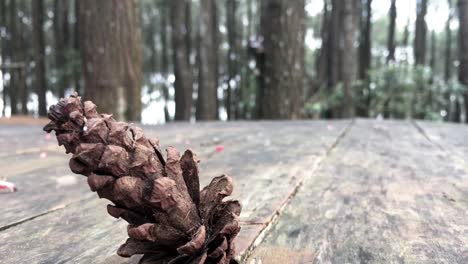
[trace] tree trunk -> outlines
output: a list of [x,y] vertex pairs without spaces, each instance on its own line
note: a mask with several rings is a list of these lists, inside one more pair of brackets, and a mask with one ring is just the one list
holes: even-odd
[[371,6],[372,4],[372,0],[365,0],[365,4],[364,9],[362,13],[361,20],[361,33],[360,37],[361,37],[359,45],[360,58],[359,63],[359,79],[363,80],[367,79],[367,73],[371,66],[371,32],[372,22],[371,24],[372,12]]
[[215,0],[201,0],[200,5],[201,12],[199,18],[199,49],[198,53],[199,63],[199,77],[198,94],[196,114],[197,120],[213,120],[217,119],[218,104],[217,99],[217,54],[218,50],[217,43],[217,37],[216,14],[216,8]]
[[[0,31],[4,32],[5,36],[0,37],[1,55],[1,64],[4,65],[7,59],[10,55],[10,51],[8,43],[7,37],[9,33],[7,29],[9,28],[8,24],[7,13],[7,0],[0,0]],[[2,97],[3,102],[2,115],[4,117],[6,113],[6,109],[8,96],[8,89],[9,85],[4,78],[7,71],[4,67],[2,70],[1,68],[2,74],[2,82],[3,86]]]
[[[468,0],[458,0],[459,18],[459,59],[460,63],[458,75],[459,80],[465,87],[464,93],[465,113],[468,113]],[[468,123],[468,117],[465,117],[465,122]]]
[[92,100],[98,104],[103,112],[113,113],[116,119],[123,119],[135,121],[139,121],[141,114],[142,52],[142,41],[140,29],[140,19],[138,11],[138,2],[133,0],[122,1],[118,0],[80,0],[79,16],[80,40],[80,46],[84,79],[86,84],[85,97]]
[[26,51],[22,34],[23,28],[21,18],[19,14],[20,9],[17,5],[17,1],[10,1],[10,13],[11,47],[11,58],[10,63],[20,65],[16,67],[12,67],[10,71],[11,74],[10,89],[11,115],[18,115],[18,104],[21,103],[21,114],[27,114],[27,96],[26,73]]
[[175,80],[174,86],[175,88],[175,102],[176,106],[175,115],[175,120],[190,120],[192,103],[192,70],[189,61],[189,51],[186,39],[187,30],[186,22],[184,18],[187,6],[186,0],[171,0],[170,5],[172,37],[173,53],[173,57]]
[[[342,5],[339,0],[331,0],[332,7],[330,16],[329,21],[327,38],[326,42],[327,48],[326,69],[327,83],[328,97],[330,98],[335,92],[336,87],[340,79],[341,51],[339,44],[341,40],[341,13]],[[339,117],[339,111],[336,106],[330,104],[325,112],[325,118],[335,118]]]
[[430,58],[429,65],[432,71],[431,78],[431,83],[433,82],[434,74],[435,76],[436,66],[437,57],[436,59],[437,48],[436,44],[437,45],[436,33],[433,29],[433,31],[431,31],[430,48]]
[[35,90],[38,96],[38,112],[39,116],[46,116],[47,114],[46,92],[47,90],[46,72],[45,65],[45,44],[43,27],[44,15],[44,0],[32,0],[32,32],[33,54],[35,65],[34,71],[35,75]]
[[453,15],[452,0],[447,0],[448,2],[449,10],[449,14],[446,22],[445,29],[445,53],[444,60],[445,58],[444,67],[444,78],[445,82],[448,82],[451,77],[452,73],[452,32],[450,26],[452,19]]
[[372,17],[372,0],[365,0],[364,5],[363,12],[361,12],[360,34],[359,53],[359,78],[362,82],[362,92],[356,99],[356,107],[357,115],[363,117],[369,117],[369,104],[370,94],[368,72],[370,70],[372,61],[372,53],[371,55],[372,44],[371,39],[372,25],[371,21]]
[[[241,97],[242,95],[240,92],[242,88],[240,77],[240,62],[241,56],[240,52],[241,48],[241,39],[238,33],[238,16],[237,12],[239,3],[238,0],[226,0],[226,23],[228,35],[228,41],[229,47],[227,56],[228,66],[227,92],[226,101],[226,108],[228,120],[232,120],[235,113],[239,114],[238,111],[233,111],[239,109],[238,105],[242,99]],[[235,90],[235,96],[233,100],[233,87]],[[235,117],[238,118],[237,114]]]
[[395,47],[396,49],[395,38],[396,18],[397,17],[396,0],[391,0],[391,5],[389,11],[389,19],[390,19],[388,35],[387,44],[388,53],[387,60],[387,64],[392,61],[395,61]]
[[[80,52],[79,42],[80,44],[79,25],[79,18],[80,0],[76,0],[74,1],[75,5],[74,8],[75,20],[76,20],[73,27],[74,32],[73,33],[74,37],[73,42],[73,48],[76,53]],[[82,93],[83,92],[81,88],[81,77],[80,65],[80,61],[74,65],[73,66],[73,76],[75,89],[78,93]]]
[[65,90],[69,84],[69,74],[66,59],[66,53],[69,47],[69,1],[58,0],[54,0],[54,29],[55,51],[55,57],[56,69],[58,73],[58,94],[60,98],[65,98]]
[[426,62],[426,40],[427,28],[425,18],[427,11],[427,0],[417,0],[417,12],[415,32],[414,49],[414,56],[416,65],[424,65]]
[[346,118],[354,116],[354,106],[353,85],[356,78],[357,61],[356,58],[356,48],[353,46],[356,39],[357,26],[356,19],[357,12],[356,11],[356,2],[351,0],[342,2],[343,8],[342,20],[343,38],[343,55],[341,67],[343,87],[344,91],[344,101],[342,105],[343,106],[341,116]]
[[[453,13],[452,0],[447,0],[449,9],[449,14],[446,22],[445,29],[445,49],[444,54],[445,52],[444,59],[444,79],[446,87],[450,87],[449,82],[452,75],[452,32],[450,28],[451,20],[452,22]],[[444,119],[446,121],[451,121],[452,113],[452,106],[450,98],[452,93],[452,91],[447,88],[444,94],[444,100],[446,105],[445,108],[447,113]]]
[[296,119],[301,117],[302,103],[302,99],[304,80],[304,61],[305,13],[305,0],[292,1],[284,0],[262,0],[261,28],[264,41],[265,70],[264,83],[264,97],[261,103],[263,118],[270,119]]
[[168,27],[168,6],[166,1],[161,1],[160,11],[161,9],[160,18],[160,27],[161,33],[160,31],[161,45],[161,73],[163,76],[165,81],[163,83],[162,87],[162,91],[164,102],[164,114],[166,123],[171,121],[168,109],[169,95],[168,86],[169,60],[169,56],[170,52],[169,48],[167,35]]

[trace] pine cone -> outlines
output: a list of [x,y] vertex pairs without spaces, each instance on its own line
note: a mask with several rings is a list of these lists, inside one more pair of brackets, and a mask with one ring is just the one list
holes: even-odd
[[240,230],[239,219],[241,207],[238,201],[222,201],[233,192],[232,178],[224,175],[215,178],[200,193],[197,160],[192,150],[186,150],[181,157],[178,151],[171,147],[166,150],[167,156],[165,161],[160,150],[158,140],[149,139],[144,136],[142,130],[134,125],[115,121],[111,115],[99,114],[91,101],[81,102],[79,95],[75,94],[50,107],[48,116],[51,121],[43,128],[47,132],[55,131],[59,145],[63,145],[67,153],[73,153],[69,166],[73,172],[87,176],[88,183],[92,191],[114,203],[106,208],[111,216],[123,219],[129,223],[127,231],[129,238],[117,251],[120,256],[127,257],[137,254],[144,254],[139,263],[232,263],[235,250],[233,241]]

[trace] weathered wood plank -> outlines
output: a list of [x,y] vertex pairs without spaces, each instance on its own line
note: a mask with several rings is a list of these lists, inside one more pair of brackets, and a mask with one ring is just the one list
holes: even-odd
[[264,241],[253,253],[247,263],[468,263],[468,171],[457,167],[451,156],[431,143],[409,123],[399,122],[381,122],[358,120],[313,176],[308,178],[297,194],[290,202]]
[[[224,152],[212,154],[210,159],[202,161],[201,172],[203,185],[212,177],[224,172],[232,175],[237,183],[234,197],[239,198],[244,205],[244,210],[241,217],[244,223],[239,242],[239,250],[244,251],[268,222],[291,193],[304,174],[307,174],[314,161],[323,156],[350,121],[332,122],[273,122],[221,124],[220,125],[202,124],[209,131],[228,135],[232,133],[231,143],[225,145]],[[0,232],[0,241],[12,239],[15,243],[0,244],[0,256],[14,250],[20,254],[8,254],[7,263],[24,262],[31,260],[38,262],[56,262],[69,261],[75,263],[117,263],[122,260],[114,255],[119,242],[123,242],[125,237],[125,224],[106,215],[105,210],[105,201],[92,199],[85,203],[73,204],[63,209]],[[31,249],[24,245],[31,237],[27,234],[32,234],[46,246]],[[71,230],[79,230],[80,234],[70,236]],[[41,232],[39,226],[45,226],[48,232]],[[204,146],[209,146],[213,143],[209,140]],[[51,251],[60,253],[46,254]],[[85,215],[81,216],[84,209]]]
[[[82,176],[73,174],[68,167],[68,161],[70,156],[63,153],[43,151],[48,155],[42,158],[38,153],[25,153],[8,156],[2,160],[3,164],[0,174],[15,183],[19,191],[15,193],[2,194],[1,199],[3,209],[0,219],[0,230],[53,210],[64,207],[71,203],[89,198],[93,196],[89,191]],[[181,124],[166,127],[147,127],[148,135],[155,137],[157,133],[162,135],[164,142],[181,147],[195,147],[201,151],[200,158],[207,159],[214,154],[215,148],[213,144],[225,144],[229,146],[238,133],[244,130],[234,129],[224,132],[219,129],[212,129],[206,125],[193,127],[193,125]],[[178,136],[176,130],[186,129],[190,127],[191,133],[185,138]],[[33,135],[41,132],[40,130],[31,132],[27,131]],[[18,148],[18,144],[12,144],[12,149]],[[10,130],[12,134],[14,130]]]
[[433,142],[442,148],[456,155],[460,158],[464,160],[464,162],[468,163],[468,125],[464,124],[458,124],[450,123],[444,124],[422,121],[415,121],[415,125]]

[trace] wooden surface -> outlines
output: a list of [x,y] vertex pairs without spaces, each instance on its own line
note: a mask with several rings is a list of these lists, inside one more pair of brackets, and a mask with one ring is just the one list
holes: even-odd
[[[242,230],[237,240],[238,260],[249,263],[468,263],[468,126],[425,122],[361,120],[333,121],[244,122],[224,123],[172,124],[164,126],[143,126],[147,136],[159,138],[163,148],[172,144],[181,150],[192,148],[201,160],[202,185],[208,183],[211,177],[226,173],[233,176],[236,184],[233,197],[240,200],[243,205]],[[105,207],[108,202],[89,191],[84,177],[71,173],[68,168],[68,157],[55,143],[54,139],[43,134],[39,125],[4,124],[0,123],[0,177],[6,177],[18,186],[18,193],[0,193],[0,263],[136,263],[138,258],[124,259],[115,255],[116,250],[126,237],[126,224],[107,215]],[[217,146],[225,147],[222,152],[215,152]]]

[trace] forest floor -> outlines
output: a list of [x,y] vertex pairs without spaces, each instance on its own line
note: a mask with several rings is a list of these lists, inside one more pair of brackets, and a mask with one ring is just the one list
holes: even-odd
[[[359,120],[317,121],[242,122],[174,123],[161,126],[142,126],[147,136],[159,138],[163,149],[171,144],[180,150],[192,148],[201,160],[200,169],[202,185],[207,184],[212,177],[225,173],[233,176],[235,183],[233,198],[239,199],[243,206],[241,217],[242,229],[237,240],[238,259],[250,263],[468,263],[468,126],[414,121]],[[18,191],[14,193],[0,193],[2,212],[0,217],[0,258],[2,263],[136,263],[138,258],[124,259],[116,256],[117,247],[126,240],[126,224],[107,215],[106,208],[107,201],[98,199],[88,188],[84,178],[71,172],[68,167],[68,156],[57,146],[54,138],[42,132],[40,119],[34,126],[0,120],[0,177],[16,184]]]

